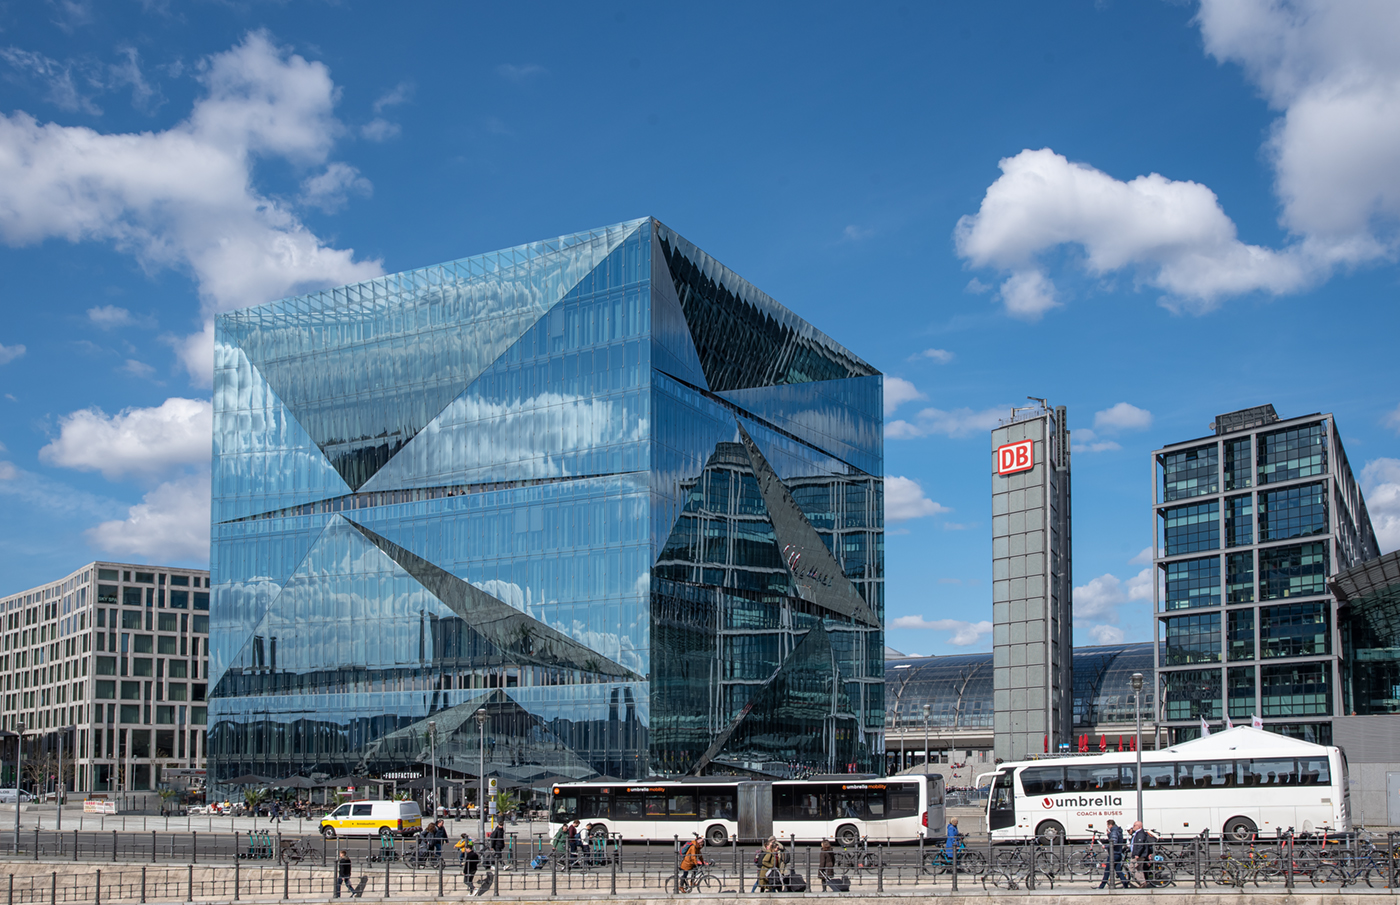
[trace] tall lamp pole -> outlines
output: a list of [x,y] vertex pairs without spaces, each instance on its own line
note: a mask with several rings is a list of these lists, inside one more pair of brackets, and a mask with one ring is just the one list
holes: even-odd
[[438,802],[438,793],[435,748],[436,726],[436,721],[429,721],[430,753],[432,788],[431,794],[433,805],[433,812],[432,817],[436,818],[436,813]]
[[478,806],[479,812],[479,840],[485,840],[485,817],[486,813],[485,790],[486,785],[485,772],[484,744],[485,738],[484,732],[487,715],[485,708],[481,708],[474,712],[479,731],[480,756]]
[[929,747],[929,732],[930,704],[924,703],[922,707],[924,726],[925,731],[924,735],[925,773],[929,773],[930,754]]
[[63,767],[63,745],[66,727],[60,727],[58,735],[58,773],[56,795],[57,830],[61,832],[62,828],[61,822],[62,814],[64,784]]
[[1136,769],[1135,773],[1136,789],[1137,821],[1143,821],[1142,777],[1141,739],[1142,735],[1141,698],[1144,679],[1142,673],[1134,673],[1131,677],[1131,685],[1134,691],[1136,722],[1135,748],[1136,752]]
[[21,786],[22,766],[22,753],[23,735],[25,731],[25,725],[21,722],[16,725],[15,729],[17,748],[16,767],[17,771],[16,780],[16,808],[15,825],[14,854],[18,854],[18,843],[20,828],[20,815],[22,790]]

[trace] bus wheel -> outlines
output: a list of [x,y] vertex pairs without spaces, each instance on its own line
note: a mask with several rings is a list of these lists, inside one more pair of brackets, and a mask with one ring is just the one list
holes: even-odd
[[860,843],[860,834],[858,829],[854,825],[846,824],[839,827],[835,833],[835,838],[838,844],[847,847],[852,847]]
[[336,839],[336,831],[334,827],[328,825],[321,828],[321,833],[325,839]]
[[1064,827],[1059,822],[1052,820],[1048,820],[1043,822],[1037,827],[1036,834],[1041,843],[1049,845],[1064,839],[1065,833]]
[[1236,817],[1226,822],[1224,829],[1224,835],[1232,841],[1241,842],[1248,841],[1257,831],[1257,827],[1250,819],[1243,817]]
[[726,829],[723,825],[716,824],[711,826],[706,830],[705,835],[706,844],[712,847],[718,847],[723,846],[728,843],[729,839]]

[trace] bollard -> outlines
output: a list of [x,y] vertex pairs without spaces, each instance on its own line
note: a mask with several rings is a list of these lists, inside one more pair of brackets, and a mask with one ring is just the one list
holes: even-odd
[[1286,860],[1285,863],[1285,884],[1287,889],[1291,891],[1293,887],[1293,835],[1291,829],[1287,834],[1286,839],[1281,842],[1281,846],[1284,850]]
[[146,876],[147,868],[143,865],[141,869],[140,903],[144,903],[147,901],[146,888]]
[[620,850],[615,850],[610,859],[610,895],[615,896],[617,891],[617,869],[620,858]]
[[884,890],[884,850],[877,847],[877,893],[883,894]]
[[282,899],[285,901],[289,898],[289,862],[284,861],[283,866],[284,866],[283,889]]
[[438,896],[440,900],[443,897],[444,893],[444,864],[441,860],[438,865]]
[[558,859],[555,852],[551,852],[550,860],[551,866],[551,897],[557,895],[557,885]]
[[738,868],[738,880],[739,884],[738,895],[744,895],[745,879],[745,868],[744,859],[741,855],[737,860]]
[[78,862],[78,857],[79,839],[78,830],[74,829],[74,837],[73,858],[74,862]]
[[51,875],[51,905],[56,905],[57,900],[57,896],[56,892],[57,888],[57,873],[55,870]]
[[1031,842],[1031,848],[1026,886],[1027,890],[1035,890],[1035,872],[1038,849],[1039,836],[1033,836]]
[[188,870],[187,887],[188,893],[186,902],[194,902],[193,885],[193,864],[187,866]]
[[117,830],[112,830],[112,836],[113,844],[112,859],[113,863],[116,863],[118,859],[118,841]]
[[[14,899],[14,875],[10,873],[9,878],[8,905],[13,905]],[[99,876],[100,878],[100,871]]]
[[197,840],[198,836],[197,831],[192,831],[191,848],[191,864],[197,863]]
[[813,876],[811,866],[811,861],[812,849],[809,844],[806,848],[805,869],[809,892],[810,890]]
[[151,831],[151,863],[156,863],[157,857],[157,835],[156,831]]
[[241,862],[235,858],[234,869],[234,900],[238,900],[240,897],[240,870]]
[[391,861],[386,858],[385,865],[385,899],[389,898],[391,894],[390,877]]
[[35,830],[34,855],[34,860],[39,861],[39,837],[40,831],[37,826]]

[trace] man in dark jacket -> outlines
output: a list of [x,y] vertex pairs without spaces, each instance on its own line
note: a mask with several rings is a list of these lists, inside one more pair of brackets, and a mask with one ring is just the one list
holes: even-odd
[[827,891],[829,882],[833,879],[835,864],[835,856],[830,841],[822,841],[819,865],[819,876],[821,880],[823,891]]
[[493,861],[499,863],[502,858],[505,847],[505,833],[503,824],[498,822],[490,834],[490,848]]
[[1122,861],[1124,836],[1121,828],[1110,818],[1107,822],[1108,829],[1105,840],[1106,850],[1106,858],[1103,876],[1098,888],[1102,889],[1108,884],[1111,874],[1116,875],[1119,884],[1125,887],[1131,885],[1125,875]]
[[1129,855],[1137,861],[1136,866],[1142,877],[1144,886],[1146,887],[1153,855],[1153,836],[1143,828],[1141,821],[1137,821],[1133,823],[1129,846]]
[[468,887],[472,887],[477,870],[481,860],[480,855],[476,852],[472,843],[468,842],[464,855],[464,874]]
[[337,862],[337,881],[335,889],[335,897],[339,898],[342,883],[353,897],[356,890],[351,879],[352,863],[346,850],[340,850]]

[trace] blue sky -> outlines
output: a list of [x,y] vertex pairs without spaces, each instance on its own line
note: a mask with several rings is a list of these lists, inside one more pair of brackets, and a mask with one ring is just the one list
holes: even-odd
[[1386,550],[1400,547],[1400,392],[1395,379],[1400,192],[1400,7],[1390,3],[1128,2],[719,5],[238,3],[57,0],[0,6],[0,497],[0,593],[47,581],[94,557],[201,564],[207,555],[209,317],[225,309],[641,216],[659,218],[887,373],[889,644],[923,654],[990,647],[989,427],[1028,394],[1068,406],[1074,431],[1076,636],[1079,643],[1149,636],[1143,551],[1150,541],[1150,449],[1203,434],[1216,413],[1271,401],[1283,416],[1334,411]]

